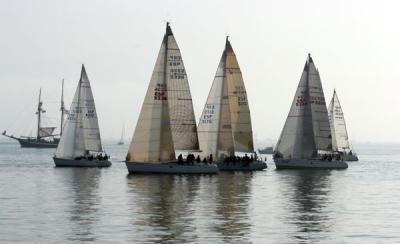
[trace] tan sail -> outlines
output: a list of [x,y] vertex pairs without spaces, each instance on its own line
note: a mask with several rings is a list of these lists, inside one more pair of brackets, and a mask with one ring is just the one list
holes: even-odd
[[170,28],[168,26],[168,33],[169,31],[168,39],[166,67],[166,79],[168,100],[170,121],[173,140],[175,150],[199,150],[199,144],[197,134],[197,128],[190,89],[186,72],[179,48]]
[[232,130],[234,141],[234,145],[235,151],[246,152],[254,152],[253,143],[253,139],[251,122],[250,111],[248,103],[247,94],[244,83],[241,71],[235,54],[233,50],[229,41],[227,39],[226,44],[226,61],[225,72],[226,80],[225,82],[228,87],[228,94],[229,100]]
[[172,141],[172,134],[170,124],[166,78],[166,68],[168,37],[169,34],[167,26],[167,32],[164,36],[163,40],[148,88],[142,107],[132,140],[128,152],[127,161],[132,162],[158,162],[167,161],[175,159],[175,153]]

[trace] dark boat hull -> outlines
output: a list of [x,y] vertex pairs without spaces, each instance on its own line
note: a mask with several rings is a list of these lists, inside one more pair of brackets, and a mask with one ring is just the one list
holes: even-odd
[[220,171],[258,171],[263,170],[267,168],[267,164],[265,162],[256,160],[258,161],[253,161],[248,163],[242,162],[217,162],[217,165]]
[[42,140],[36,140],[21,138],[16,138],[16,139],[20,144],[22,148],[57,148],[59,140],[50,141]]

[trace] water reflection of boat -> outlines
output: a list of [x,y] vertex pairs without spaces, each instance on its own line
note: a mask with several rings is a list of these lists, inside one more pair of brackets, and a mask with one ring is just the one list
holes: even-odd
[[216,231],[222,235],[224,240],[229,243],[235,242],[242,243],[250,242],[249,238],[251,223],[248,211],[249,211],[249,201],[251,197],[251,186],[252,174],[246,173],[239,173],[235,174],[225,173],[220,173],[216,183],[218,193],[216,197],[216,213],[222,222],[215,225]]
[[67,186],[71,196],[67,198],[70,202],[68,204],[70,208],[69,214],[69,218],[72,225],[69,228],[70,232],[66,238],[70,241],[96,241],[96,234],[92,231],[93,227],[100,219],[98,212],[101,203],[101,198],[97,193],[99,185],[99,180],[101,175],[99,169],[95,168],[71,168],[67,169],[62,169],[61,179],[65,182],[63,184]]
[[133,214],[132,226],[136,229],[139,225],[141,229],[150,228],[155,231],[138,232],[133,241],[148,241],[154,243],[164,243],[168,242],[179,243],[193,242],[196,238],[195,231],[197,227],[195,223],[195,217],[193,217],[193,205],[196,204],[195,200],[199,187],[201,176],[192,175],[188,176],[160,175],[136,175],[133,177],[127,176],[128,191],[133,194],[129,194],[133,196],[131,210]]
[[331,171],[309,171],[299,170],[297,171],[285,171],[289,178],[293,178],[292,183],[288,186],[293,189],[285,189],[289,192],[294,192],[286,199],[289,216],[285,219],[292,225],[296,227],[295,233],[293,233],[295,239],[312,243],[317,241],[319,242],[324,240],[311,240],[312,237],[321,238],[319,235],[309,235],[313,232],[327,232],[334,221],[331,216],[328,215],[326,209],[329,209],[330,179]]

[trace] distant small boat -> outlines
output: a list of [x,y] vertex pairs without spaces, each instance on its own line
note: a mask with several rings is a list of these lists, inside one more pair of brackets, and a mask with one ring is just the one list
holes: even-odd
[[124,141],[123,137],[124,139],[125,127],[123,126],[121,134],[121,136],[120,141],[116,144],[119,145],[124,145]]
[[111,165],[107,155],[103,156],[103,151],[102,147],[97,115],[93,96],[89,80],[86,73],[85,67],[82,64],[81,76],[74,96],[68,116],[64,126],[64,132],[61,137],[60,141],[53,159],[56,166],[69,167],[106,167]]
[[330,103],[328,111],[329,111],[329,115],[332,137],[332,147],[333,151],[338,151],[342,153],[345,161],[358,161],[358,158],[356,154],[351,151],[346,125],[342,108],[337,95],[336,90],[334,90],[333,96]]
[[258,149],[258,152],[261,154],[273,154],[273,148],[272,146],[270,147],[266,147],[262,149]]
[[39,99],[36,113],[37,117],[37,133],[36,137],[26,136],[15,137],[14,135],[8,135],[6,130],[1,134],[4,136],[17,140],[23,148],[56,148],[59,142],[60,138],[62,134],[62,128],[64,120],[64,116],[67,111],[64,106],[63,95],[63,91],[64,81],[62,81],[61,103],[61,107],[60,134],[58,135],[53,133],[56,127],[42,127],[42,114],[46,112],[43,107],[43,103],[41,99],[41,88],[39,91]]
[[332,151],[332,142],[330,125],[322,86],[319,73],[312,59],[310,54],[309,54],[287,118],[276,147],[274,155],[274,161],[277,169],[344,169],[348,167],[347,163],[340,159],[340,155],[335,155]]
[[215,164],[201,163],[184,163],[176,159],[175,150],[198,151],[199,147],[196,124],[191,96],[187,77],[180,51],[168,22],[166,30],[149,85],[141,110],[135,130],[126,158],[126,167],[130,173],[159,173],[182,174],[210,174],[217,173],[218,169]]
[[[254,152],[251,119],[246,90],[242,75],[237,59],[232,47],[227,36],[224,50],[212,85],[203,111],[201,116],[198,128],[199,134],[200,148],[203,152],[203,156],[212,155],[216,159],[219,170],[228,171],[243,171],[262,170],[268,167],[264,161],[258,160]],[[234,152],[249,153],[252,156],[237,157]]]

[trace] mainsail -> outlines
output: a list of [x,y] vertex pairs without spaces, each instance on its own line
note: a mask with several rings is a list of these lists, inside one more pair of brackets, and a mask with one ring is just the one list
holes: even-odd
[[298,86],[286,121],[275,150],[280,155],[285,158],[312,158],[317,156],[319,150],[326,151],[332,150],[330,125],[322,86],[319,74],[310,55],[307,60]]
[[329,118],[331,127],[332,137],[332,149],[335,151],[341,150],[345,150],[350,148],[346,126],[342,109],[336,92],[334,89],[334,93],[330,103],[328,111],[329,111]]
[[173,160],[175,159],[175,150],[198,150],[199,146],[193,106],[188,81],[181,54],[168,22],[166,30],[149,85],[130,146],[127,157],[127,161],[146,162],[159,162]]
[[69,113],[63,129],[63,133],[56,151],[56,157],[61,158],[73,158],[80,156],[86,155],[87,151],[92,151],[101,152],[102,148],[97,116],[94,100],[89,80],[86,73],[84,66],[82,65],[81,77],[73,99]]
[[227,37],[224,51],[221,58],[220,62],[199,123],[199,135],[200,147],[204,155],[212,154],[221,157],[223,155],[234,155],[234,151],[247,152],[254,152],[250,112],[247,99],[247,95],[240,68],[237,61],[236,56]]

